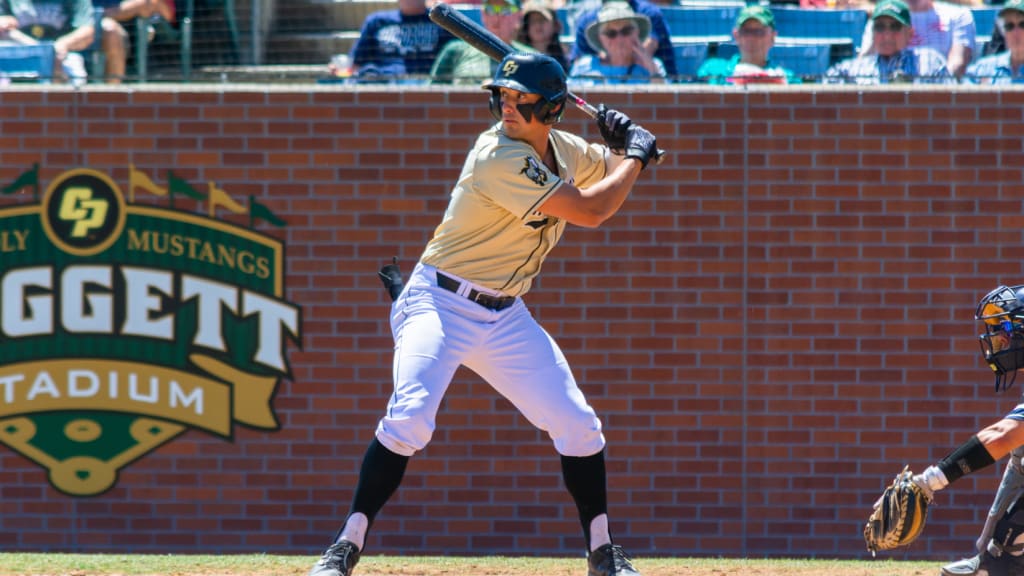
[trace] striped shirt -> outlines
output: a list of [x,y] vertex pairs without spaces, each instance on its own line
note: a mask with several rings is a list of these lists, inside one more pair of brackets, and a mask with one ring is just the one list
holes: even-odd
[[1016,71],[1012,69],[1010,51],[983,58],[969,66],[964,77],[966,82],[978,84],[1005,84],[1024,83],[1024,66],[1019,66]]
[[826,74],[824,83],[848,83],[864,85],[896,83],[916,83],[953,84],[955,80],[946,67],[946,61],[937,51],[927,48],[908,48],[892,56],[867,55],[846,60],[831,67]]

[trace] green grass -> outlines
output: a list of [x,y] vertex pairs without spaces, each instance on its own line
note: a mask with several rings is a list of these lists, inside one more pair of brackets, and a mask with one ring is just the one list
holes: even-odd
[[[189,576],[193,575],[304,576],[316,558],[311,556],[251,555],[155,555],[16,553],[0,553],[0,576],[107,576],[136,575]],[[942,562],[904,562],[881,558],[873,560],[866,556],[866,560],[815,560],[795,559],[639,558],[634,561],[644,575],[770,576],[775,575],[823,576],[935,576]],[[490,575],[555,576],[580,576],[586,572],[582,558],[367,556],[359,565],[355,576],[399,575],[420,576],[486,576]]]

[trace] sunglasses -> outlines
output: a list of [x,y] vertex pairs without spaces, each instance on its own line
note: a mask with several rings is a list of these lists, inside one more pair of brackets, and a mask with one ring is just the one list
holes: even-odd
[[769,28],[738,28],[739,35],[744,36],[761,38],[766,36],[769,32]]
[[520,9],[514,5],[504,4],[485,4],[483,8],[484,13],[490,15],[511,15],[519,13]]
[[631,35],[636,31],[636,27],[631,24],[618,29],[606,28],[600,32],[602,35],[610,39],[614,39],[620,35],[625,36]]
[[1010,21],[1003,21],[1003,32],[1009,32],[1015,29],[1024,29],[1024,21],[1016,21],[1018,22]]
[[892,32],[900,32],[904,27],[904,25],[898,22],[884,23],[886,22],[875,22],[872,27],[873,31],[877,33]]

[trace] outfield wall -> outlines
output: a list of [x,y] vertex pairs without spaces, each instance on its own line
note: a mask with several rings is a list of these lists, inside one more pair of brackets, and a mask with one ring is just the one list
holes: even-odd
[[[998,283],[1022,283],[1024,91],[859,90],[810,87],[725,92],[678,86],[651,93],[583,92],[588,101],[615,103],[653,131],[669,154],[665,164],[648,170],[619,214],[598,230],[569,228],[527,300],[539,320],[558,339],[606,427],[613,534],[634,555],[680,555],[865,557],[861,531],[872,501],[905,463],[920,470],[1015,405],[1021,385],[997,397],[975,341],[974,305]],[[131,165],[162,185],[169,169],[204,191],[209,180],[238,200],[252,196],[288,223],[256,228],[286,242],[288,299],[302,306],[302,347],[288,346],[293,379],[281,382],[272,404],[281,428],[272,432],[236,425],[231,441],[194,429],[124,467],[114,488],[96,497],[71,497],[53,489],[42,466],[0,445],[0,550],[317,554],[346,514],[362,453],[391,391],[388,302],[375,271],[395,255],[407,274],[444,210],[447,193],[476,134],[490,122],[484,93],[471,89],[394,92],[384,88],[169,87],[40,91],[15,87],[0,91],[0,186],[38,162],[41,187],[72,167],[89,166],[128,188]],[[375,554],[577,555],[583,546],[575,510],[562,487],[558,459],[550,443],[473,373],[459,372],[442,407],[433,444],[412,460],[403,487],[379,517],[367,547]],[[923,537],[904,557],[947,559],[971,551],[1002,469],[1001,464],[964,479],[939,497]],[[598,130],[572,109],[563,126],[598,140]],[[32,201],[24,191],[0,197],[0,208]],[[206,215],[206,204],[185,198],[174,207]]]

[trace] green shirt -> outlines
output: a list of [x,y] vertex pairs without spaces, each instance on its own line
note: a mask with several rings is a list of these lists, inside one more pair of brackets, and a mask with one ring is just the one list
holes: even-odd
[[[731,59],[715,58],[710,58],[703,63],[697,73],[697,78],[710,84],[721,85],[729,84],[728,78],[733,75],[735,69],[740,60],[741,55],[735,54]],[[774,66],[769,60],[764,68],[766,70],[777,70],[784,73],[788,84],[799,84],[803,81],[792,72],[786,69]]]
[[[435,61],[431,73],[431,84],[478,84],[493,77],[496,71],[498,62],[491,60],[487,55],[461,40],[455,40],[446,44]],[[513,40],[512,45],[515,50],[523,52],[537,52],[531,47]]]

